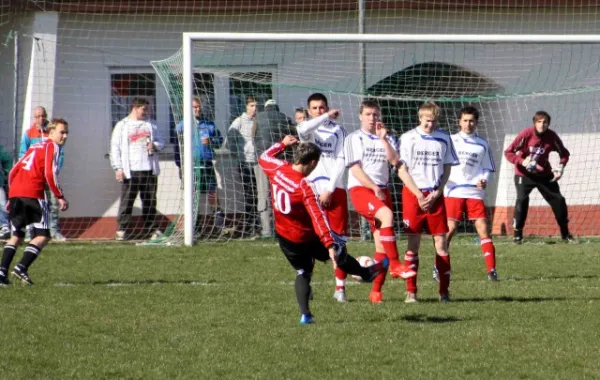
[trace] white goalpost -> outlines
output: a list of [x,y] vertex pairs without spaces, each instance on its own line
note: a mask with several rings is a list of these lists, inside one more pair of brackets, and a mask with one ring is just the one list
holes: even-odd
[[[194,210],[193,123],[192,100],[194,96],[194,74],[197,64],[194,60],[196,44],[213,43],[206,51],[220,56],[219,49],[227,50],[227,54],[235,54],[235,50],[253,49],[258,54],[265,53],[267,44],[274,44],[277,58],[267,62],[282,61],[300,71],[281,73],[277,76],[280,98],[288,89],[295,91],[300,88],[307,91],[331,89],[328,93],[334,103],[341,103],[348,99],[347,109],[351,110],[359,104],[359,99],[365,96],[374,97],[386,102],[395,101],[391,111],[404,110],[404,102],[417,102],[427,98],[452,104],[475,103],[483,107],[487,138],[494,141],[495,159],[502,160],[502,150],[507,140],[527,124],[526,115],[537,110],[531,107],[554,107],[559,112],[570,112],[566,106],[578,107],[585,112],[584,119],[592,123],[590,127],[565,137],[567,144],[579,141],[583,134],[589,134],[588,139],[600,139],[597,124],[600,84],[600,74],[597,69],[580,66],[567,68],[559,67],[568,55],[581,54],[581,61],[592,62],[597,54],[584,47],[589,44],[600,44],[600,35],[592,34],[553,35],[541,34],[320,34],[294,33],[183,33],[182,64],[183,176],[184,180],[183,199],[183,243],[189,246],[194,244],[196,214]],[[450,75],[440,74],[438,79],[457,86],[456,94],[450,92],[449,87],[431,91],[424,86],[422,93],[412,90],[400,95],[388,94],[374,91],[376,82],[395,70],[387,70],[385,65],[397,61],[400,54],[407,56],[404,66],[411,61],[426,63],[438,54],[446,62],[462,70],[454,69]],[[299,57],[306,51],[319,51],[320,46],[329,46],[333,51],[337,45],[349,46],[363,44],[377,54],[377,59],[366,64],[379,69],[380,73],[370,72],[365,79],[371,90],[364,94],[358,89],[341,90],[344,80],[351,81],[362,73],[348,71],[341,64],[338,72],[333,66],[336,61],[332,59],[329,66],[315,65],[316,73],[300,68]],[[496,212],[511,203],[511,196],[503,193],[509,189],[510,166],[502,165],[501,172],[497,174],[494,204]],[[504,90],[492,91],[493,85],[481,87],[479,93],[471,88],[476,82],[481,86],[484,81],[466,74],[471,66],[474,73],[485,71],[488,77],[501,83]],[[586,193],[576,204],[584,206],[600,204],[598,197]],[[565,106],[565,99],[575,94],[587,94],[587,102],[583,107],[577,98]],[[567,189],[581,190],[574,172],[574,177],[563,180]],[[335,83],[323,84],[326,74],[316,70],[332,69],[329,76],[337,77]],[[522,77],[513,69],[518,66],[511,59],[527,68]],[[574,171],[581,172],[585,166],[585,158],[575,164]],[[569,127],[559,118],[561,133],[569,133]],[[222,67],[232,67],[237,60],[223,61]],[[308,72],[316,77],[313,83],[308,83],[305,77]],[[210,62],[213,71],[223,70],[218,63]],[[304,99],[299,99],[292,104],[301,104]],[[286,58],[285,54],[292,54],[292,59]],[[538,82],[534,83],[536,75],[540,75]],[[356,124],[349,119],[343,123]],[[554,68],[547,65],[558,62]],[[598,169],[592,170],[600,177]],[[198,65],[204,65],[208,59]]]

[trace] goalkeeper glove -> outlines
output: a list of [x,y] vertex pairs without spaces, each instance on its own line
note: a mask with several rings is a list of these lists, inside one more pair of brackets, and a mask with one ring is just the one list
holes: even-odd
[[536,171],[537,163],[536,161],[531,158],[531,156],[527,156],[522,162],[521,165],[529,172],[533,173]]
[[558,167],[553,170],[554,177],[553,178],[550,182],[555,182],[559,180],[562,176],[564,171],[564,164],[559,164]]

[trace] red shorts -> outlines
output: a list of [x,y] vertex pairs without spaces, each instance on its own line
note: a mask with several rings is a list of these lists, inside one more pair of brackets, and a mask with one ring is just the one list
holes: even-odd
[[[448,228],[443,195],[438,198],[429,212],[424,212],[420,207],[416,197],[407,187],[403,187],[402,194],[403,221],[405,226],[405,232],[409,234],[422,234],[426,222],[430,235],[441,235],[448,232]],[[426,197],[430,192],[423,192]]]
[[354,207],[357,212],[368,220],[370,224],[372,232],[376,230],[377,228],[375,224],[375,215],[380,208],[385,207],[392,209],[392,201],[390,193],[388,189],[382,189],[386,197],[385,201],[379,199],[371,189],[362,186],[358,186],[350,189],[349,191],[351,200]]
[[347,194],[346,189],[336,188],[332,194],[331,204],[328,208],[324,208],[325,213],[330,224],[332,231],[339,235],[348,236],[348,223],[349,219],[348,204]]
[[446,213],[449,220],[459,221],[463,220],[463,212],[466,212],[467,218],[468,220],[485,219],[487,218],[485,205],[482,199],[478,199],[448,197],[445,200]]

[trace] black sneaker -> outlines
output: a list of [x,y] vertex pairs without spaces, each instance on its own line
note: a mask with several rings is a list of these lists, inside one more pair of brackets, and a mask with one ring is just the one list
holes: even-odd
[[498,281],[498,275],[496,270],[494,269],[493,269],[489,272],[488,273],[488,280],[491,281]]
[[572,244],[574,244],[578,243],[577,239],[570,234],[566,236],[564,236],[561,238],[562,242]]
[[1,270],[0,273],[0,287],[4,286],[8,286],[10,283],[8,279],[7,274],[4,270]]
[[366,282],[371,282],[381,273],[387,271],[389,264],[389,260],[386,256],[382,261],[372,265],[364,269],[367,269],[367,274],[366,276],[362,276],[362,279]]
[[13,275],[22,281],[23,284],[28,285],[33,285],[33,283],[31,279],[27,273],[26,270],[22,269],[21,266],[17,265],[18,266],[15,266],[12,272],[12,276]]

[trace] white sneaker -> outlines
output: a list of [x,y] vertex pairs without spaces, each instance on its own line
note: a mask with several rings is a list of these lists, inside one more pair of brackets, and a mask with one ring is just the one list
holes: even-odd
[[155,230],[153,234],[152,234],[150,239],[153,240],[158,239],[163,234],[162,231],[161,231],[157,229],[158,230]]
[[121,230],[120,230],[116,232],[115,240],[120,241],[124,241],[125,239],[125,231]]
[[415,293],[409,292],[407,292],[407,296],[404,302],[408,304],[411,304],[418,303],[418,301]]
[[339,289],[341,290],[336,290],[333,296],[334,299],[340,303],[344,303],[348,301],[346,294],[344,289]]
[[0,239],[9,239],[11,235],[10,229],[8,227],[4,226],[1,228],[0,229]]
[[64,242],[68,239],[66,237],[59,232],[57,232],[52,236],[52,240],[59,242]]

